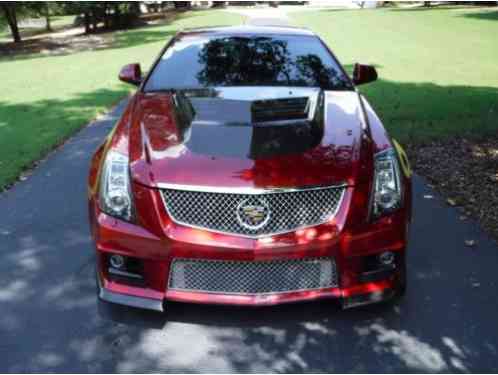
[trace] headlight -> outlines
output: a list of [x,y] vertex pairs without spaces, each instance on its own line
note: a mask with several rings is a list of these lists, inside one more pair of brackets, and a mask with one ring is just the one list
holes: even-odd
[[375,166],[374,189],[373,212],[374,216],[378,217],[386,213],[392,212],[401,206],[402,187],[400,178],[398,161],[394,149],[389,149],[375,155]]
[[101,177],[100,194],[100,201],[101,209],[108,214],[114,217],[129,221],[132,219],[132,203],[130,181],[128,166],[128,157],[113,151],[109,151],[105,160]]

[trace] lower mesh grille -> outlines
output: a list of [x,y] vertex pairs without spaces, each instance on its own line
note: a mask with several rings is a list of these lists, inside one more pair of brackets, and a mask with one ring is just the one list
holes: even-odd
[[292,260],[258,261],[260,262],[186,259],[177,258],[173,261],[169,281],[169,288],[187,291],[208,292],[226,294],[262,294],[312,290],[333,287],[338,287],[335,261],[330,258],[323,258]]

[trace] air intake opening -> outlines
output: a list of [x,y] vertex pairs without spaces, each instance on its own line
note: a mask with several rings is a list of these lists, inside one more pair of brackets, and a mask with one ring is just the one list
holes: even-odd
[[289,98],[254,101],[251,106],[252,123],[259,123],[292,120],[305,120],[309,118],[310,102],[308,97],[301,97],[297,98]]
[[137,258],[124,256],[116,254],[108,254],[107,259],[108,272],[110,279],[111,279],[117,282],[121,282],[132,285],[144,285],[143,268],[142,261]]
[[248,295],[269,294],[294,292],[338,287],[338,275],[334,259],[328,258],[291,259],[263,261],[241,261],[175,258],[172,264],[169,281],[169,289],[197,292]]

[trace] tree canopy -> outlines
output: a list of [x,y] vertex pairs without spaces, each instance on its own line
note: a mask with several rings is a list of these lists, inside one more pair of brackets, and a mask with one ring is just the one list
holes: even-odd
[[140,14],[139,2],[48,2],[6,2],[0,2],[0,27],[9,27],[14,42],[21,42],[21,35],[19,29],[19,22],[22,18],[31,17],[41,17],[45,18],[47,31],[51,31],[51,24],[50,19],[53,14],[78,14],[86,33],[94,32],[100,27],[107,29],[115,29],[126,28],[133,25],[137,21]]

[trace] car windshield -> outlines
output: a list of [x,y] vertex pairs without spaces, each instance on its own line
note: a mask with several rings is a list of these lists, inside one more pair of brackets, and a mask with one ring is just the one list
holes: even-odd
[[177,38],[166,50],[146,83],[145,91],[156,91],[176,89],[196,89],[209,87],[248,86],[274,86],[319,87],[326,90],[351,90],[351,82],[333,57],[318,38],[311,36],[213,36],[196,34]]

